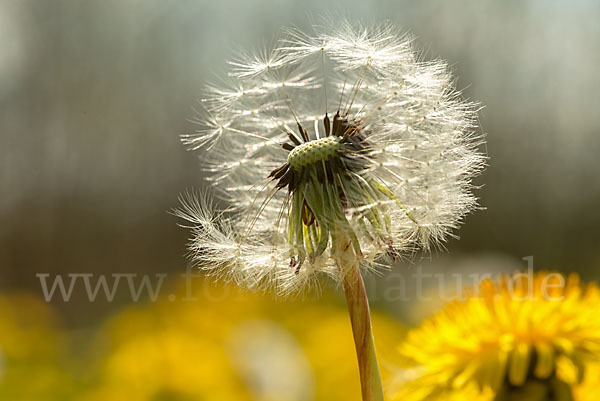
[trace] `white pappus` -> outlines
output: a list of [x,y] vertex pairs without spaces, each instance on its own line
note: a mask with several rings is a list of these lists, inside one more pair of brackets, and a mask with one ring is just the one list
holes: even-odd
[[483,140],[476,130],[476,105],[462,99],[455,89],[447,65],[439,61],[419,61],[410,39],[388,24],[368,28],[334,20],[308,34],[288,29],[272,50],[253,55],[244,54],[230,64],[230,71],[222,86],[209,86],[197,119],[202,129],[182,139],[189,148],[202,150],[203,167],[209,173],[216,195],[231,205],[226,214],[217,212],[206,195],[184,196],[179,215],[192,223],[193,236],[188,247],[201,270],[249,288],[272,289],[285,296],[317,283],[321,275],[338,279],[341,273],[332,257],[343,238],[361,259],[361,268],[366,271],[389,262],[404,252],[441,243],[476,206],[471,180],[483,167],[486,159],[477,149]]

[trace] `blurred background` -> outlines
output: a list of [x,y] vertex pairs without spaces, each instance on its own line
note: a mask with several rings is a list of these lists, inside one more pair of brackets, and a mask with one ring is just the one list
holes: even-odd
[[[593,0],[554,1],[428,0],[353,0],[340,2],[316,0],[178,0],[106,0],[100,1],[0,0],[0,399],[121,399],[160,400],[235,399],[282,400],[280,393],[294,394],[291,399],[337,399],[325,390],[336,383],[357,383],[352,345],[326,361],[315,350],[318,340],[335,345],[337,337],[350,341],[343,302],[335,288],[326,288],[324,298],[302,304],[276,302],[256,295],[243,302],[230,293],[219,302],[203,293],[197,302],[178,302],[177,292],[187,265],[184,255],[187,234],[168,212],[178,205],[178,193],[205,185],[198,163],[199,154],[185,151],[177,136],[197,129],[189,120],[205,84],[215,80],[236,48],[255,49],[272,41],[282,27],[293,25],[305,30],[322,15],[347,17],[371,24],[388,20],[412,33],[425,58],[447,59],[466,98],[481,102],[480,129],[487,137],[488,168],[477,180],[482,209],[467,218],[457,240],[450,240],[446,251],[398,264],[394,280],[374,277],[368,283],[378,317],[375,335],[402,338],[403,327],[413,325],[440,305],[439,295],[416,301],[413,273],[463,275],[514,271],[528,266],[521,258],[533,255],[535,267],[577,273],[587,280],[600,279],[600,169],[597,161],[600,150],[600,3]],[[38,274],[49,274],[49,284],[59,274],[167,274],[164,286],[173,290],[171,299],[164,290],[155,304],[143,297],[136,304],[127,289],[117,291],[113,303],[101,295],[91,303],[82,287],[76,287],[68,303],[57,297],[45,303]],[[294,362],[291,382],[271,382],[263,366],[285,372],[276,356]],[[294,326],[292,316],[307,320],[311,315],[322,316],[314,331]],[[255,367],[256,357],[273,342],[283,350]],[[22,383],[35,372],[39,380],[24,395]],[[152,390],[138,391],[148,381],[155,384]],[[239,343],[239,338],[254,338],[252,345]],[[213,326],[202,327],[202,319],[212,321]],[[338,399],[354,399],[351,391]],[[395,292],[401,282],[407,291]]]

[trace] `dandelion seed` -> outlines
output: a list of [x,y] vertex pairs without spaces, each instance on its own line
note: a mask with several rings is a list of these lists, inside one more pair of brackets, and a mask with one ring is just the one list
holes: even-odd
[[190,245],[194,258],[204,270],[246,287],[272,289],[285,296],[319,283],[318,276],[340,279],[339,266],[333,256],[350,245],[363,270],[371,270],[399,257],[403,252],[442,243],[477,204],[471,190],[471,179],[483,166],[484,158],[476,149],[482,139],[474,133],[475,105],[461,100],[444,62],[419,62],[408,38],[389,25],[366,29],[340,21],[310,35],[292,30],[284,36],[274,50],[256,55],[243,54],[231,64],[229,88],[211,87],[203,101],[204,109],[197,120],[204,126],[198,133],[182,138],[191,149],[204,149],[203,158],[219,196],[231,205],[231,213],[216,220],[210,205],[201,197],[187,197],[181,216],[194,223],[194,238]]

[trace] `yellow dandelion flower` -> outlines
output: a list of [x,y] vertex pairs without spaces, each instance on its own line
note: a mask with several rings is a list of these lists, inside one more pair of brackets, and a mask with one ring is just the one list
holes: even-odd
[[596,363],[595,364],[591,364],[586,367],[585,375],[583,383],[573,389],[574,395],[574,399],[578,401],[596,401],[598,398],[597,392],[600,387],[600,364]]
[[54,309],[47,303],[30,294],[22,293],[0,294],[0,400],[22,401],[58,399],[69,399],[74,390],[74,383],[73,379],[62,363],[63,356],[62,351],[65,344],[65,338],[59,327]]
[[[126,308],[107,322],[99,333],[97,345],[99,352],[97,383],[78,399],[85,401],[116,400],[141,401],[175,400],[180,401],[202,400],[221,401],[235,400],[288,401],[308,400],[317,401],[358,401],[360,397],[360,382],[354,354],[348,351],[353,342],[345,309],[326,293],[320,301],[289,301],[273,303],[272,299],[241,291],[233,286],[217,285],[203,278],[197,278],[191,291],[183,281],[170,299],[166,295],[153,304],[140,304]],[[375,312],[373,317],[377,348],[382,354],[383,379],[388,365],[397,365],[399,358],[394,351],[398,336],[406,332],[401,325],[385,315]]]
[[511,277],[502,277],[499,281],[484,280],[476,292],[447,304],[442,311],[427,320],[418,328],[409,333],[399,351],[413,365],[401,373],[402,385],[395,395],[398,400],[466,399],[473,400],[587,400],[581,393],[583,387],[591,387],[600,357],[600,292],[594,284],[583,286],[575,274],[566,278],[557,273],[517,274]]

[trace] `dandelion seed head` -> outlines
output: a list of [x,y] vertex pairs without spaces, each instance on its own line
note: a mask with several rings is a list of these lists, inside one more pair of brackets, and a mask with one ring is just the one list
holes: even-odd
[[323,161],[324,162],[335,156],[342,147],[339,137],[332,136],[309,141],[294,148],[293,147],[288,156],[287,161],[293,168],[300,170],[305,167],[312,164]]
[[232,216],[216,218],[204,210],[209,205],[200,197],[188,198],[181,216],[192,220],[195,236],[190,246],[193,257],[205,270],[252,288],[273,288],[283,295],[317,284],[320,276],[340,277],[334,259],[337,238],[348,238],[364,269],[373,269],[382,258],[394,259],[407,249],[426,248],[444,241],[476,205],[470,180],[482,169],[484,158],[477,150],[483,139],[475,131],[476,105],[463,100],[452,84],[452,79],[445,62],[420,62],[409,39],[390,24],[367,28],[339,20],[309,34],[289,29],[272,50],[255,54],[242,53],[231,65],[226,85],[209,87],[201,103],[204,108],[198,118],[201,128],[197,133],[183,137],[183,142],[190,148],[202,151],[203,166],[210,176],[215,194],[231,205]]

